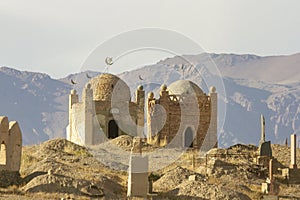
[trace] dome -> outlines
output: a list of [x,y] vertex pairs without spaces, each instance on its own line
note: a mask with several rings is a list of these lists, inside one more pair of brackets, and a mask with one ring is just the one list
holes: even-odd
[[126,83],[118,77],[114,75],[110,74],[99,74],[101,75],[95,77],[90,80],[91,89],[93,90],[93,99],[97,101],[111,101],[113,96],[113,101],[129,101],[131,98],[130,90]]
[[215,93],[216,92],[216,88],[213,86],[211,86],[210,89],[210,93]]
[[72,95],[76,95],[77,91],[74,89],[72,89],[71,92]]
[[183,95],[185,96],[195,94],[196,96],[200,96],[204,94],[202,90],[200,89],[198,85],[197,85],[191,81],[187,80],[179,80],[169,85],[168,89],[170,94],[177,95]]

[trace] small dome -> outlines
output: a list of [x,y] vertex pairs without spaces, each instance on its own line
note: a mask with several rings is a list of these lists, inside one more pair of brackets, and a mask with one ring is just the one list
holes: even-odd
[[150,99],[153,99],[154,97],[154,93],[152,92],[151,91],[148,95],[149,100]]
[[114,75],[110,74],[100,74],[100,75],[93,78],[89,81],[91,88],[93,91],[93,99],[97,101],[97,100],[104,101],[112,101],[110,100],[119,101],[129,101],[131,98],[130,90],[126,83],[118,77]]
[[74,89],[72,89],[71,92],[72,95],[74,95],[78,92]]
[[84,86],[89,89],[91,88],[91,84],[89,83],[88,83]]
[[200,96],[204,94],[202,90],[200,89],[198,85],[197,85],[191,81],[185,80],[179,80],[169,85],[168,89],[170,94],[177,95],[182,95],[186,96],[195,94],[196,96]]
[[161,91],[166,91],[167,90],[167,86],[164,84],[162,85],[161,86]]
[[143,90],[143,86],[141,85],[139,85],[138,88],[139,91],[142,91]]
[[213,86],[211,86],[210,89],[210,93],[215,93],[216,92],[216,88]]

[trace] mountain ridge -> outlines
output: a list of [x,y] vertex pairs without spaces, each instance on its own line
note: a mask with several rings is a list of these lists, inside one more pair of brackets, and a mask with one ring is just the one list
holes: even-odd
[[[275,56],[259,56],[252,54],[240,54],[242,55],[234,54],[229,54],[201,53],[203,54],[193,55],[175,56],[175,58],[171,58],[171,60],[176,61],[170,63],[170,58],[167,58],[157,63],[158,64],[167,64],[172,65],[179,64],[201,64],[209,68],[213,68],[215,64],[223,75],[221,76],[226,76],[234,78],[243,78],[253,80],[258,80],[271,83],[289,83],[296,82],[300,80],[299,70],[300,62],[300,53],[296,53],[291,55]],[[182,62],[182,59],[177,59],[180,57],[188,58],[186,59],[191,63]]]
[[[294,132],[298,133],[300,129],[300,85],[299,81],[277,82],[274,80],[270,83],[263,80],[258,80],[241,77],[237,78],[229,73],[228,76],[221,77],[225,85],[226,92],[226,96],[220,95],[219,99],[226,104],[228,112],[224,127],[219,129],[219,138],[221,146],[228,146],[237,142],[244,143],[257,143],[259,139],[260,124],[259,119],[260,114],[264,114],[266,118],[267,137],[277,143],[282,143],[289,134]],[[24,144],[33,144],[57,137],[64,137],[66,128],[68,121],[68,96],[71,89],[76,89],[80,95],[83,87],[90,78],[99,74],[100,72],[87,71],[69,75],[63,78],[55,79],[44,73],[38,73],[18,70],[6,67],[0,67],[0,93],[2,94],[0,108],[0,114],[8,116],[10,120],[15,120],[19,122],[24,136]],[[258,56],[252,55],[244,55],[240,58],[237,54],[230,58],[231,55],[204,54],[201,56],[190,56],[193,66],[187,63],[184,63],[187,70],[183,76],[178,57],[170,58],[157,62],[157,64],[149,65],[119,74],[120,77],[128,84],[131,89],[132,97],[138,85],[144,85],[146,92],[153,91],[157,93],[161,84],[169,84],[174,81],[181,79],[188,79],[196,82],[207,94],[209,86],[204,79],[213,79],[219,76],[210,71],[208,62],[212,63],[221,64],[220,60],[239,62],[248,59],[256,61],[262,59]],[[223,76],[226,69],[226,63],[222,66],[218,66]],[[300,76],[300,69],[294,71],[294,77]],[[71,84],[70,79],[72,79],[78,84]],[[300,54],[295,54],[294,57],[300,58]],[[229,58],[223,59],[224,56],[229,56]],[[143,80],[138,77],[141,75]],[[215,59],[213,62],[209,59]],[[271,71],[270,73],[279,73]]]

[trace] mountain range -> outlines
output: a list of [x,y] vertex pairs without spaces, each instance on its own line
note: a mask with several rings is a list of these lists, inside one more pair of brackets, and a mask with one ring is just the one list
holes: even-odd
[[[118,75],[131,87],[132,97],[138,85],[143,85],[146,92],[153,91],[157,92],[162,84],[168,85],[176,80],[185,79],[195,81],[207,94],[212,83],[216,83],[216,87],[219,94],[219,134],[219,143],[223,148],[236,143],[250,143],[257,144],[260,138],[260,115],[264,114],[266,121],[266,138],[274,143],[283,143],[291,133],[300,133],[300,53],[288,56],[272,56],[262,57],[254,55],[218,54],[203,53],[198,55],[186,55],[167,58],[152,65],[140,66],[134,70],[123,72]],[[6,67],[0,67],[0,115],[8,116],[11,121],[15,120],[19,122],[23,133],[23,143],[27,145],[39,143],[46,140],[58,137],[65,137],[65,131],[68,121],[68,96],[71,89],[76,89],[80,95],[82,89],[90,77],[94,77],[100,73],[90,71],[73,74],[61,79],[55,79],[46,74],[18,70]],[[71,79],[78,84],[71,84]]]

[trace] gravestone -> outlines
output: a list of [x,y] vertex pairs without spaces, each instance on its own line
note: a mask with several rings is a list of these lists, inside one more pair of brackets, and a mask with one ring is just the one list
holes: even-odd
[[265,156],[272,157],[272,153],[271,142],[269,141],[265,141],[267,142],[262,142],[259,147],[259,156]]
[[133,146],[131,152],[129,164],[129,175],[128,180],[127,197],[131,198],[136,197],[143,198],[147,198],[148,190],[149,190],[148,175],[148,157],[146,156],[142,156],[141,143],[141,138],[137,137],[138,138],[134,138],[134,141]]
[[261,132],[260,145],[265,142],[265,119],[263,115],[261,115]]
[[274,173],[274,163],[273,159],[270,159],[269,164],[269,176],[266,181],[265,183],[262,183],[261,190],[263,194],[276,195],[279,193],[279,185],[275,182]]
[[259,143],[259,147],[258,156],[256,159],[256,163],[260,165],[265,167],[269,167],[269,162],[272,157],[272,153],[271,142],[269,141],[265,141],[265,119],[263,115],[261,115],[261,135]]
[[297,169],[296,156],[296,145],[297,141],[296,138],[296,134],[292,134],[291,137],[291,159],[290,168],[293,169]]
[[189,181],[196,181],[197,179],[196,175],[190,175],[189,177]]

